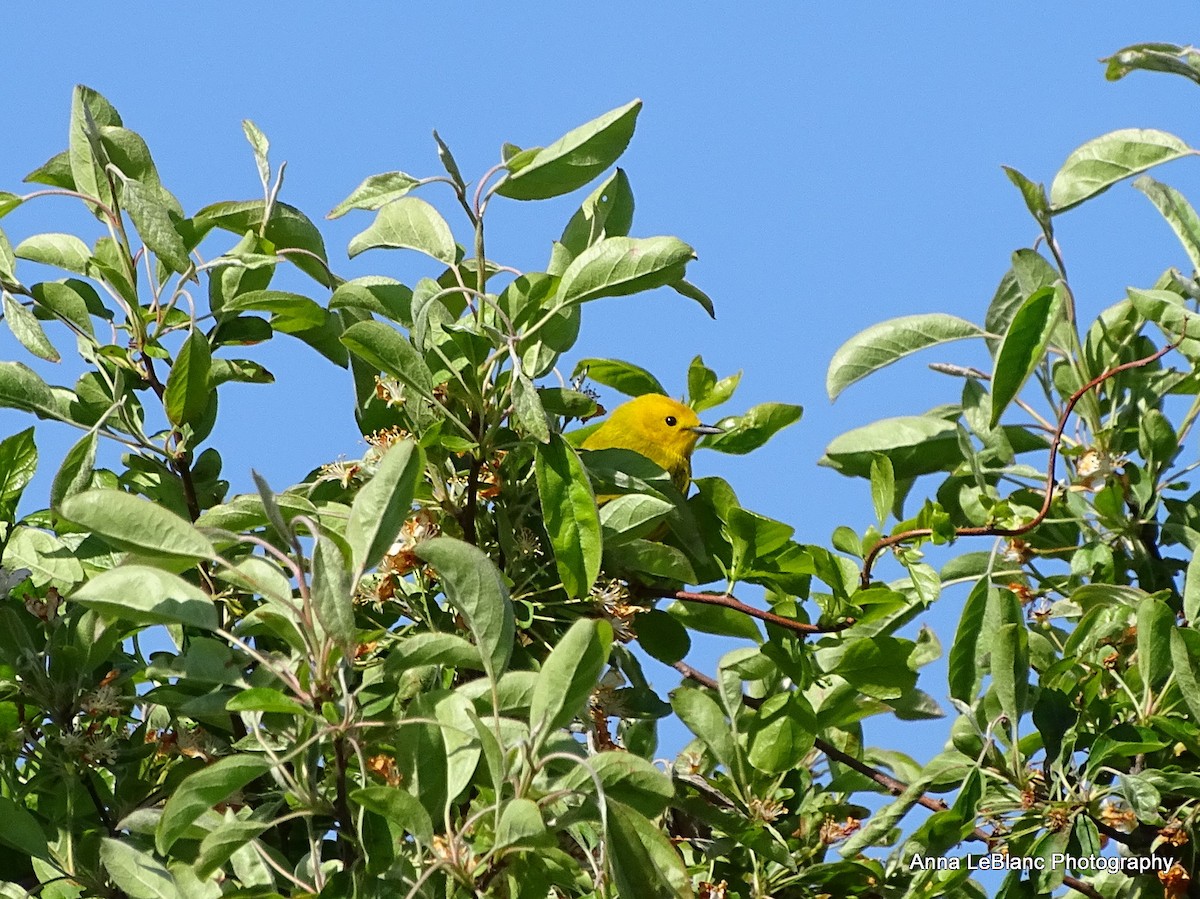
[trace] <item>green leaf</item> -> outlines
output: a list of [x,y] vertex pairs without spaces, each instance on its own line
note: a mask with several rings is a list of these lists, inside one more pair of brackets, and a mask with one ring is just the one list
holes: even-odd
[[1164,290],[1139,290],[1129,287],[1126,292],[1134,308],[1138,314],[1157,325],[1168,339],[1180,342],[1180,352],[1194,363],[1200,358],[1200,315],[1186,308],[1182,297],[1173,292]]
[[0,796],[0,818],[4,823],[4,827],[0,829],[0,842],[13,848],[32,858],[51,860],[45,835],[36,818],[27,810],[6,796]]
[[411,306],[413,291],[394,279],[377,276],[366,276],[348,281],[338,286],[329,300],[329,309],[349,308],[363,309],[407,326],[412,326]]
[[1145,683],[1154,688],[1160,687],[1170,674],[1173,666],[1170,654],[1170,636],[1175,624],[1175,614],[1163,601],[1152,596],[1142,599],[1137,608],[1137,650],[1138,666]]
[[44,360],[56,363],[61,361],[61,356],[47,337],[45,332],[33,313],[4,290],[2,297],[4,319],[15,338],[32,354]]
[[1192,627],[1200,621],[1200,547],[1194,553],[1187,566],[1183,595],[1183,611],[1184,617]]
[[268,760],[247,754],[241,754],[222,758],[191,774],[175,787],[167,800],[156,828],[155,845],[159,854],[166,855],[174,844],[202,814],[269,770],[272,766]]
[[982,336],[983,332],[978,326],[961,318],[943,313],[929,313],[894,318],[874,325],[860,332],[842,344],[831,359],[826,378],[826,390],[832,401],[849,385],[921,349],[954,341]]
[[355,355],[418,392],[422,398],[432,397],[432,375],[424,360],[412,344],[394,329],[380,322],[366,321],[350,325],[339,339]]
[[895,503],[895,476],[891,460],[886,455],[877,455],[871,462],[870,474],[871,490],[873,505],[878,521],[881,525],[887,520]]
[[568,193],[586,184],[615,162],[624,151],[631,139],[642,104],[640,100],[635,100],[570,131],[560,139],[522,159],[524,153],[518,154],[508,161],[509,174],[496,185],[495,191],[502,196],[520,200],[544,199]]
[[599,572],[602,548],[600,524],[595,498],[589,481],[577,454],[558,434],[552,434],[547,444],[539,444],[535,449],[535,473],[545,526],[553,547],[557,571],[567,593],[573,597],[586,597]]
[[205,630],[215,630],[218,626],[218,618],[213,600],[196,587],[177,576],[157,568],[140,565],[125,565],[99,573],[83,584],[70,596],[71,600],[95,609],[108,616],[140,625],[164,624],[190,626]]
[[195,875],[202,879],[210,879],[237,851],[260,835],[269,826],[268,822],[228,818],[202,838],[194,865]]
[[634,210],[634,199],[628,179],[623,169],[618,168],[610,177],[603,182],[586,198],[565,227],[559,242],[574,258],[588,247],[607,237],[627,236],[631,227]]
[[1147,196],[1170,225],[1183,246],[1193,269],[1200,270],[1200,217],[1184,196],[1176,190],[1147,176],[1143,176],[1133,181],[1133,186]]
[[1052,210],[1056,215],[1104,191],[1119,181],[1158,165],[1193,153],[1186,143],[1171,134],[1151,129],[1125,129],[1111,132],[1087,142],[1071,153],[1053,180],[1050,192]]
[[373,223],[349,242],[348,253],[351,258],[367,250],[375,248],[400,248],[417,250],[451,266],[456,262],[456,244],[449,225],[432,205],[416,197],[402,197],[384,206],[378,213]]
[[382,786],[374,786],[355,790],[350,795],[351,800],[371,812],[399,826],[421,843],[428,846],[433,841],[434,831],[432,821],[428,813],[418,800],[406,791],[395,788]]
[[325,325],[329,314],[312,299],[295,293],[273,290],[250,290],[227,300],[222,311],[226,313],[254,310],[272,312],[272,324],[275,329],[291,333]]
[[216,558],[211,543],[191,524],[160,505],[119,490],[107,489],[94,489],[66,498],[59,511],[64,518],[100,536],[115,547],[149,556],[199,561]]
[[173,219],[171,210],[163,202],[161,192],[136,180],[129,180],[124,183],[121,193],[123,205],[146,246],[172,271],[182,274],[191,267],[188,248]]
[[754,406],[741,416],[731,416],[721,420],[716,424],[723,429],[722,433],[704,437],[699,445],[703,448],[711,449],[728,454],[743,455],[761,447],[775,434],[786,427],[799,421],[803,413],[803,406],[785,403],[769,402]]
[[655,530],[659,523],[675,508],[673,504],[662,499],[642,494],[626,494],[608,501],[599,511],[600,523],[605,547],[611,547],[633,539],[643,537]]
[[812,748],[817,728],[816,716],[812,708],[800,693],[784,692],[770,696],[756,711],[747,726],[748,742],[748,759],[755,769],[769,773],[781,773],[796,768]]
[[57,267],[79,274],[87,274],[92,254],[86,244],[74,234],[54,233],[45,233],[32,236],[21,242],[14,250],[15,257],[34,262]]
[[1007,717],[1014,732],[1018,721],[1025,709],[1028,687],[1029,663],[1028,632],[1022,623],[1009,623],[1000,626],[991,645],[991,669],[992,683],[1002,710]]
[[948,680],[950,696],[966,704],[973,702],[982,682],[983,673],[977,661],[980,643],[984,638],[984,625],[988,604],[989,592],[996,593],[996,588],[990,586],[989,580],[985,578],[977,582],[964,603],[955,637],[950,647],[948,658]]
[[99,850],[100,861],[116,886],[131,899],[175,899],[183,895],[170,872],[151,855],[116,839],[106,837],[101,840]]
[[1106,78],[1111,81],[1116,81],[1137,70],[1155,71],[1180,75],[1200,85],[1200,53],[1193,47],[1161,42],[1147,42],[1123,48],[1101,62],[1107,63]]
[[[0,219],[21,205],[24,201],[20,196],[7,191],[0,191]],[[10,266],[12,261],[10,258],[8,262]],[[4,260],[0,260],[1,266]],[[4,269],[0,269],[1,274]]]
[[424,466],[424,454],[412,440],[405,440],[390,447],[379,462],[374,477],[359,490],[352,504],[344,536],[352,551],[356,582],[363,573],[377,564],[397,537],[404,522],[412,512],[412,500]]
[[668,285],[682,296],[695,301],[706,311],[710,318],[716,319],[715,306],[711,298],[703,291],[685,279],[681,278],[672,282]]
[[751,640],[757,643],[762,642],[762,635],[758,626],[753,619],[733,609],[717,606],[677,601],[669,605],[666,611],[690,630],[721,636],[728,636]]
[[544,444],[549,442],[550,434],[545,412],[537,391],[530,379],[522,373],[514,374],[513,387],[513,417],[521,433],[525,436]]
[[1200,632],[1189,628],[1175,628],[1170,633],[1171,657],[1181,694],[1194,719],[1200,716]]
[[646,653],[657,660],[669,665],[686,657],[691,647],[691,640],[687,629],[674,617],[661,609],[651,609],[637,615],[634,621],[634,627],[639,644]]
[[606,803],[611,864],[618,895],[643,899],[694,899],[691,880],[676,849],[659,828],[644,816],[615,800],[609,799]]
[[[108,161],[100,141],[99,128],[108,125],[121,125],[121,119],[110,103],[99,93],[83,85],[76,85],[73,92],[69,136],[68,155],[69,169],[74,188],[85,195],[95,198],[112,207],[112,194],[105,169]],[[88,205],[96,211],[93,203]]]
[[1018,189],[1021,193],[1028,210],[1037,222],[1044,228],[1049,227],[1051,219],[1050,204],[1043,184],[1034,182],[1016,169],[1005,165],[1001,167],[1009,179]]
[[269,185],[271,171],[268,158],[270,144],[266,136],[258,126],[251,119],[244,119],[242,125],[244,134],[252,149],[261,182],[266,189]]
[[34,528],[18,526],[11,533],[4,548],[4,563],[9,570],[24,568],[30,571],[34,584],[40,587],[50,585],[64,592],[68,591],[85,578],[81,564],[66,544],[52,534]]
[[25,488],[32,479],[36,470],[38,458],[34,435],[34,429],[31,427],[0,441],[0,522],[14,521],[18,502]]
[[400,171],[394,171],[370,176],[362,182],[342,201],[327,214],[327,219],[336,219],[355,209],[375,210],[403,197],[416,187],[420,186],[422,182]]
[[477,548],[462,541],[447,537],[439,537],[418,544],[416,554],[435,568],[447,600],[462,614],[481,652],[486,673],[495,681],[508,665],[514,644],[515,623],[511,601],[503,577],[487,555]]
[[40,418],[60,418],[55,398],[48,385],[25,364],[17,362],[0,362],[0,407],[4,407],[33,412]]
[[[330,274],[324,242],[319,230],[301,211],[285,203],[275,202],[271,209],[271,214],[262,235],[266,242],[261,252],[273,253],[279,250],[303,250],[307,253],[289,253],[286,258],[319,283],[330,288],[336,286],[336,279]],[[193,219],[197,241],[212,227],[217,227],[242,237],[248,232],[259,233],[264,215],[265,200],[251,201],[220,202],[200,210]]]
[[85,335],[92,336],[94,332],[89,313],[94,309],[98,312],[105,312],[93,288],[85,282],[75,279],[68,279],[64,281],[44,282],[32,286],[31,291],[39,305],[52,313],[61,320],[69,323]]
[[538,676],[531,703],[530,720],[535,746],[543,744],[552,732],[567,725],[584,710],[587,701],[608,660],[612,639],[611,626],[604,620],[582,618],[575,621],[560,639],[543,664]]
[[740,769],[738,762],[738,749],[729,724],[717,702],[707,692],[687,686],[674,689],[670,695],[671,706],[685,726],[708,747],[717,761],[732,773]]
[[313,553],[312,600],[318,622],[323,626],[325,633],[349,655],[357,634],[352,595],[352,584],[344,556],[336,543],[322,533],[317,538]]
[[586,761],[576,766],[560,780],[556,788],[578,790],[588,796],[594,796],[596,792],[592,775],[599,780],[604,789],[604,795],[624,803],[647,817],[653,817],[662,813],[674,797],[674,789],[670,779],[651,762],[629,752],[602,752],[590,756]]
[[87,489],[92,481],[98,438],[96,431],[90,431],[67,452],[50,488],[49,500],[51,509],[58,511],[63,500]]
[[212,398],[211,370],[212,364],[211,351],[206,337],[198,329],[192,329],[183,343],[169,372],[163,398],[164,408],[169,421],[176,426],[196,422],[207,409]]
[[546,847],[555,842],[547,830],[538,805],[530,799],[522,798],[513,798],[505,803],[496,829],[496,847],[501,848],[523,848]]
[[624,296],[671,284],[682,279],[687,262],[695,258],[694,249],[677,238],[667,236],[644,238],[613,237],[604,239],[585,250],[575,258],[563,273],[559,287],[559,303],[564,304],[582,303],[604,297]]
[[602,384],[628,396],[638,396],[649,393],[667,395],[667,391],[655,377],[647,370],[631,363],[620,360],[599,358],[583,358],[576,365],[571,377],[576,378],[582,375],[597,383]]
[[1017,396],[1029,377],[1042,361],[1051,337],[1060,319],[1063,298],[1057,288],[1044,288],[1035,292],[1021,305],[1013,319],[997,353],[992,383],[992,412],[990,426],[995,428],[1008,405]]
[[254,687],[243,690],[229,699],[225,706],[229,711],[236,712],[247,711],[269,713],[280,713],[294,715],[302,715],[307,712],[301,704],[277,690],[265,687]]
[[606,568],[622,575],[635,574],[684,583],[696,583],[696,575],[686,555],[674,546],[642,539],[630,539],[606,546],[604,556]]
[[858,639],[848,644],[833,670],[861,692],[877,699],[890,700],[897,699],[916,686],[917,673],[908,668],[908,658],[913,648],[911,642],[887,636]]

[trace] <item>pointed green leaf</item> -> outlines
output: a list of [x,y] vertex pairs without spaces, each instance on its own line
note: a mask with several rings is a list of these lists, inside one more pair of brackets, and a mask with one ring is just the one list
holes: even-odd
[[355,209],[375,210],[403,197],[422,182],[402,172],[394,171],[370,176],[351,192],[349,196],[332,209],[326,217],[330,219],[336,219]]
[[168,376],[163,399],[164,407],[168,420],[177,426],[186,423],[194,423],[207,410],[212,397],[211,373],[212,359],[208,340],[200,331],[193,329],[189,333],[178,353]]
[[124,565],[103,572],[91,578],[70,596],[71,600],[95,609],[108,616],[142,625],[160,624],[185,625],[213,631],[219,624],[213,600],[196,587],[177,576],[157,568],[140,565]]
[[1062,298],[1058,288],[1043,288],[1032,295],[1021,305],[1013,319],[997,353],[992,382],[992,412],[990,426],[995,428],[1010,402],[1016,397],[1032,373],[1042,361],[1061,316]]
[[559,241],[574,258],[590,246],[607,237],[627,236],[631,227],[634,210],[634,198],[625,171],[619,168],[612,175],[598,186],[583,202],[566,226]]
[[1150,129],[1125,129],[1112,132],[1087,142],[1071,153],[1051,184],[1050,199],[1053,212],[1057,215],[1106,190],[1115,183],[1156,166],[1194,153],[1185,142],[1168,133]]
[[516,373],[513,382],[513,417],[522,434],[543,444],[548,442],[550,438],[549,428],[541,401],[531,380],[522,373]]
[[0,818],[4,823],[4,827],[0,829],[0,842],[9,846],[32,858],[49,860],[50,856],[45,835],[37,820],[29,811],[6,796],[0,796]]
[[930,313],[895,318],[871,326],[847,340],[835,353],[829,365],[826,380],[826,390],[831,400],[836,398],[846,387],[870,374],[922,349],[954,341],[982,336],[983,332],[978,326],[961,318],[943,313]]
[[445,220],[432,205],[417,197],[402,197],[384,206],[377,215],[374,222],[350,241],[348,253],[352,257],[372,248],[401,248],[417,250],[449,265],[456,261],[456,247],[453,235]]
[[227,819],[206,835],[200,843],[199,852],[193,864],[196,876],[209,880],[238,850],[252,841],[270,826],[267,822],[250,820]]
[[93,489],[72,496],[63,501],[60,512],[64,518],[95,533],[117,548],[145,555],[194,560],[211,559],[215,557],[211,543],[191,524],[162,506],[120,490],[108,489]]
[[51,509],[59,510],[63,500],[87,489],[92,481],[98,438],[96,431],[90,431],[67,452],[51,486],[49,499]]
[[991,668],[992,684],[1002,709],[1014,730],[1018,721],[1025,709],[1028,687],[1029,663],[1028,632],[1023,623],[1009,623],[1000,626],[991,645]]
[[761,447],[773,436],[781,430],[799,421],[803,413],[803,407],[793,404],[769,402],[754,406],[741,416],[731,416],[721,420],[716,424],[723,429],[721,433],[707,436],[702,439],[700,447],[730,454],[743,455]]
[[12,334],[29,352],[44,360],[57,363],[61,360],[61,356],[47,337],[44,330],[33,313],[4,290],[2,298],[4,318]]
[[675,847],[662,830],[645,817],[622,803],[613,799],[606,800],[610,859],[618,895],[643,899],[693,899],[694,895],[690,878]]
[[1134,187],[1145,194],[1167,221],[1184,247],[1193,269],[1200,270],[1200,217],[1184,196],[1178,191],[1147,176],[1142,176],[1133,182]]
[[1111,81],[1116,81],[1137,70],[1154,71],[1180,75],[1200,84],[1200,51],[1193,47],[1161,42],[1147,42],[1123,48],[1101,62],[1107,63],[1106,78]]
[[425,361],[409,341],[394,329],[380,322],[364,321],[351,325],[340,337],[341,342],[355,355],[414,390],[423,398],[432,397],[432,375]]
[[419,544],[415,552],[436,570],[447,599],[463,616],[481,652],[487,675],[494,680],[506,669],[513,649],[515,623],[511,601],[503,577],[487,555],[473,545],[448,537],[438,537]]
[[270,144],[266,136],[256,124],[251,119],[244,119],[242,123],[244,134],[253,151],[260,180],[265,188],[269,185],[271,172],[268,157]]
[[106,837],[101,840],[99,850],[100,861],[116,886],[130,899],[182,899],[182,894],[171,873],[151,855],[119,840]]
[[592,381],[612,388],[628,396],[637,396],[649,393],[667,395],[667,392],[655,376],[645,369],[631,363],[616,359],[587,358],[579,360],[575,367],[572,376],[576,378],[583,374]]
[[575,258],[563,273],[559,288],[559,301],[563,304],[581,303],[604,297],[625,296],[681,281],[687,263],[695,257],[694,250],[676,237],[642,238],[614,237],[604,239],[585,250]]
[[323,534],[317,537],[313,553],[312,600],[317,619],[327,635],[349,653],[357,635],[352,594],[352,584],[345,559],[337,544]]
[[567,593],[573,597],[586,597],[599,573],[602,547],[600,525],[595,498],[588,478],[576,452],[558,434],[551,434],[547,444],[539,444],[535,451],[535,473],[546,529],[553,547],[557,571]]
[[509,159],[509,175],[497,185],[496,192],[503,196],[520,200],[544,199],[565,194],[586,184],[614,163],[624,151],[631,139],[642,104],[640,100],[634,100],[571,131],[555,142],[528,155],[522,152]]
[[21,242],[13,251],[16,257],[30,261],[60,268],[79,274],[87,274],[92,254],[86,244],[74,234],[54,233],[44,233],[32,236]]
[[171,210],[163,201],[161,191],[135,180],[129,180],[124,183],[121,193],[123,205],[146,246],[173,272],[182,273],[191,267],[188,248],[173,219]]
[[552,732],[569,724],[572,719],[583,712],[587,701],[608,661],[612,640],[611,625],[605,620],[582,618],[575,621],[560,639],[543,664],[536,683],[530,710],[530,720],[535,745],[542,745]]
[[424,466],[424,453],[410,440],[405,440],[390,447],[378,464],[375,474],[359,491],[352,504],[344,537],[352,549],[356,579],[379,562],[398,535],[404,522],[412,514],[412,500]]
[[156,850],[165,856],[174,844],[202,814],[269,770],[272,766],[266,759],[241,753],[223,758],[188,776],[176,787],[167,800],[156,829],[155,840]]
[[351,800],[371,812],[398,825],[421,843],[427,846],[431,843],[434,835],[433,824],[428,813],[419,801],[406,791],[396,788],[381,786],[374,786],[355,790],[350,795]]

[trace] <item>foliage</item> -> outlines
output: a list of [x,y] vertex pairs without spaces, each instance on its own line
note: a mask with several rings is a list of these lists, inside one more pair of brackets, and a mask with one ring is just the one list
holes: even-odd
[[[640,102],[617,108],[542,148],[503,147],[503,161],[469,186],[440,137],[436,148],[446,175],[373,174],[329,214],[374,213],[348,253],[401,248],[429,257],[428,275],[410,286],[385,276],[340,279],[314,222],[282,200],[266,137],[246,121],[264,197],[214,203],[189,216],[161,182],[145,144],[101,95],[81,86],[73,96],[69,148],[28,176],[46,189],[0,196],[0,216],[47,197],[73,197],[95,216],[98,235],[40,234],[0,248],[4,320],[35,363],[0,362],[0,404],[83,432],[57,467],[46,508],[20,516],[17,507],[38,463],[33,427],[0,441],[0,852],[4,895],[176,897],[271,896],[724,897],[985,895],[969,870],[925,870],[910,863],[979,838],[1018,857],[1098,856],[1103,840],[1178,865],[1165,881],[1172,897],[1193,868],[1200,640],[1190,625],[1200,607],[1200,531],[1180,449],[1200,409],[1200,382],[1163,353],[1198,359],[1197,280],[1172,270],[1082,328],[1053,229],[1055,217],[1132,175],[1196,151],[1161,131],[1114,131],[1072,154],[1048,191],[1011,169],[1050,254],[1019,249],[981,325],[938,313],[886,321],[849,340],[829,371],[830,396],[911,352],[957,340],[985,340],[994,371],[938,366],[964,378],[961,400],[926,413],[872,423],[835,439],[823,461],[869,483],[878,521],[863,532],[839,526],[829,548],[795,542],[792,527],[745,509],[724,479],[701,478],[684,493],[652,462],[626,450],[577,450],[602,410],[588,380],[629,395],[663,391],[655,374],[621,359],[585,358],[569,381],[556,375],[588,302],[669,287],[712,313],[712,300],[685,278],[693,249],[675,236],[634,237],[630,180],[618,167],[578,204],[541,271],[522,272],[487,256],[485,221],[493,199],[552,200],[604,177],[632,139]],[[289,334],[352,375],[356,418],[370,449],[361,460],[324,463],[297,485],[230,497],[212,434],[227,385],[272,382],[252,347]],[[866,747],[862,722],[878,715],[913,721],[943,714],[917,675],[942,649],[931,630],[909,628],[946,587],[972,584],[949,654],[949,693],[960,715],[945,751],[923,766],[895,747]],[[1057,865],[1007,875],[1001,896],[1048,895],[1064,884],[1087,896],[1163,895],[1160,879]],[[799,406],[770,402],[726,418],[700,448],[746,454],[801,416]],[[1179,193],[1144,176],[1136,181],[1200,262],[1200,223]],[[1149,44],[1117,53],[1109,77],[1140,68],[1195,73],[1192,50]],[[697,356],[686,373],[691,407],[711,409],[733,398],[741,373],[721,378]],[[709,674],[685,662],[694,631],[738,641]],[[656,764],[658,724],[673,715],[696,737],[672,763]],[[63,336],[73,336],[80,373],[72,387],[50,385],[39,372],[62,359]],[[651,690],[641,664],[648,656],[676,666],[685,682],[664,698]],[[962,550],[938,572],[920,554],[928,541]],[[872,578],[886,548],[905,569],[891,584]],[[904,513],[921,475],[937,479],[916,512]],[[433,200],[456,202],[464,241]],[[934,814],[904,831],[905,816],[919,804]],[[735,589],[763,596],[767,610],[735,599]],[[1068,481],[1055,481],[1055,455],[1066,457]],[[1173,417],[1175,396],[1193,399],[1183,418]],[[126,450],[117,465],[103,467],[110,445]]]

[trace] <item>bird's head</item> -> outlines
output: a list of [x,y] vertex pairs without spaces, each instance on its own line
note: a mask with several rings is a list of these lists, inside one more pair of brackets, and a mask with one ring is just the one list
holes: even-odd
[[702,435],[722,433],[722,428],[702,424],[695,411],[690,407],[669,397],[657,394],[644,394],[626,403],[614,412],[613,418],[623,417],[622,425],[640,433],[646,441],[681,456],[689,456]]

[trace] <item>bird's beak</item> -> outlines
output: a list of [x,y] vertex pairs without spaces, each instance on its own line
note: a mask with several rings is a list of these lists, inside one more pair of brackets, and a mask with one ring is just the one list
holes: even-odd
[[724,429],[720,427],[702,424],[688,429],[699,435],[708,435],[724,433]]

